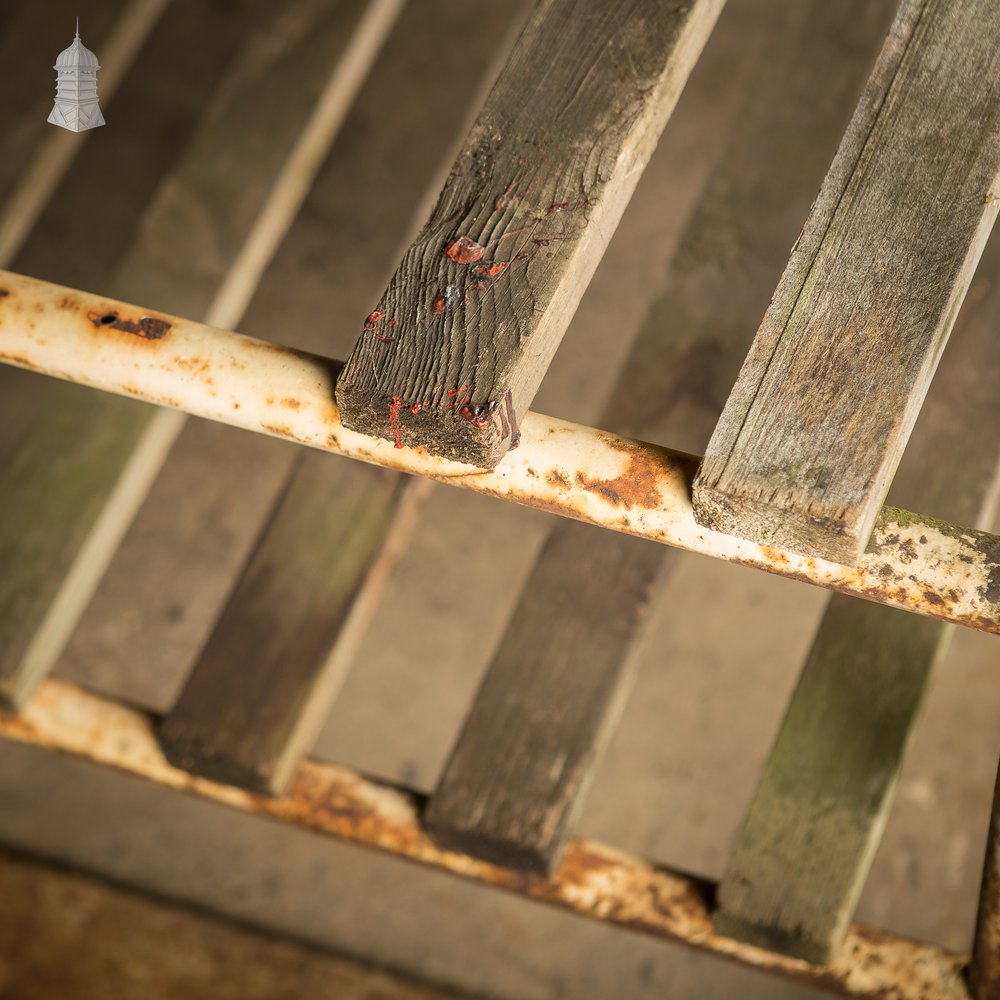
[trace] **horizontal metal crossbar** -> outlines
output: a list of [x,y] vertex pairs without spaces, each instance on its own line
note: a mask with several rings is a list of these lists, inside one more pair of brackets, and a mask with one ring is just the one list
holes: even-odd
[[841,952],[830,966],[819,967],[715,934],[709,918],[714,884],[663,868],[599,843],[580,839],[570,841],[560,868],[549,879],[495,866],[434,846],[421,829],[419,818],[425,800],[417,793],[363,776],[347,768],[313,760],[303,762],[287,796],[269,798],[193,776],[166,763],[154,734],[159,719],[116,700],[90,693],[67,682],[48,680],[21,714],[0,712],[0,738],[69,754],[246,812],[267,816],[311,831],[369,847],[586,916],[701,949],[767,971],[858,998],[894,997],[899,1000],[963,1000],[969,996],[963,978],[968,956],[857,924],[851,926]]
[[393,469],[422,476],[652,540],[985,631],[1000,633],[1000,537],[894,508],[884,508],[860,564],[851,567],[714,532],[696,523],[691,510],[691,484],[699,459],[661,447],[532,413],[523,422],[520,447],[490,473],[429,455],[425,449],[402,447],[348,430],[340,422],[333,390],[340,362],[0,270],[0,361]]

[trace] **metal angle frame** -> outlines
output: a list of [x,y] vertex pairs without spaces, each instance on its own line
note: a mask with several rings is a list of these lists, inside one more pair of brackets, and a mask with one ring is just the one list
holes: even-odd
[[0,738],[88,760],[160,785],[340,840],[355,843],[598,920],[696,948],[750,966],[851,997],[908,1000],[968,1000],[964,978],[969,956],[862,925],[852,925],[840,954],[829,967],[819,967],[715,934],[709,916],[715,887],[712,883],[670,870],[600,843],[579,839],[569,842],[562,864],[550,879],[496,866],[435,847],[419,826],[424,797],[413,791],[364,776],[348,768],[315,760],[303,761],[288,795],[274,799],[197,777],[166,763],[155,736],[158,717],[112,698],[93,694],[65,681],[48,680],[20,714],[0,712]]
[[677,547],[988,632],[1000,633],[1000,537],[889,507],[884,508],[863,558],[854,568],[717,533],[694,522],[689,494],[699,458],[625,437],[530,412],[523,422],[520,447],[489,472],[348,430],[340,422],[333,389],[341,362],[0,270],[0,360],[13,365],[368,462],[422,476]]

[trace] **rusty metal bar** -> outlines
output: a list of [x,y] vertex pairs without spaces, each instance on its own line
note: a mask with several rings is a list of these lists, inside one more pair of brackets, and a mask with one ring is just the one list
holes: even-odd
[[437,849],[421,830],[419,819],[424,800],[419,794],[365,777],[347,768],[315,761],[303,762],[287,796],[272,799],[202,779],[168,765],[154,736],[157,717],[59,680],[46,681],[21,715],[0,712],[0,737],[84,759],[243,811],[263,815],[324,835],[370,847],[487,885],[497,887],[589,917],[697,948],[766,971],[856,998],[894,998],[898,1000],[969,1000],[963,977],[968,956],[860,925],[852,925],[840,954],[829,967],[818,967],[717,935],[708,918],[715,885],[666,869],[595,842],[575,839],[568,845],[562,865],[550,879],[497,867],[464,855]]
[[0,361],[380,465],[408,472],[685,549],[985,631],[1000,633],[1000,537],[892,508],[885,507],[859,566],[850,567],[717,533],[698,525],[691,514],[690,485],[698,458],[533,413],[524,420],[521,446],[490,473],[431,456],[422,448],[394,448],[393,443],[352,432],[341,425],[332,389],[342,363],[0,270]]
[[996,1000],[1000,995],[1000,769],[997,778],[985,859],[972,962],[969,973],[970,992],[973,1000]]

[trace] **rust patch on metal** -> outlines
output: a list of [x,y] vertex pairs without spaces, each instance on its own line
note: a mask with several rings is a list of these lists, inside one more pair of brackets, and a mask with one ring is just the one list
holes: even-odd
[[576,481],[581,487],[603,499],[613,506],[622,507],[629,511],[636,507],[647,509],[658,509],[663,501],[658,482],[662,470],[650,454],[637,450],[629,454],[629,463],[625,471],[613,479],[593,479],[582,472],[577,472]]
[[262,429],[273,435],[288,438],[294,438],[295,436],[292,430],[287,425],[275,424],[261,424]]
[[157,341],[163,339],[171,329],[172,324],[160,318],[149,316],[143,316],[136,318],[125,317],[118,311],[114,309],[88,311],[88,318],[95,327],[100,330],[112,329],[132,335],[148,341]]
[[561,470],[550,470],[545,477],[547,483],[554,488],[558,488],[569,489],[571,484],[566,475]]
[[9,290],[5,288],[0,288],[0,299],[8,297],[10,294]]
[[289,409],[298,410],[301,408],[301,401],[293,397],[284,397],[281,401],[281,405]]

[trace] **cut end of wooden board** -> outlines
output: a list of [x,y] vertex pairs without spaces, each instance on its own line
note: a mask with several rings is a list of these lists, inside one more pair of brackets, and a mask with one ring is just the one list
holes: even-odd
[[386,397],[376,389],[356,385],[342,379],[336,386],[336,398],[342,425],[357,432],[393,441],[396,447],[425,448],[435,454],[482,469],[494,469],[509,449],[516,447],[520,439],[512,393],[508,389],[483,402],[475,401],[470,387],[462,386],[448,388],[441,399],[411,401],[399,396]]
[[851,567],[859,564],[874,525],[863,526],[846,516],[837,519],[798,512],[759,499],[744,497],[722,492],[707,484],[700,471],[693,484],[692,501],[695,520],[704,527],[761,544],[787,549],[804,556],[824,559]]
[[826,967],[831,964],[836,954],[829,943],[770,925],[763,925],[745,920],[731,912],[717,911],[712,918],[713,928],[718,934],[794,958],[800,959],[813,965]]
[[294,759],[280,769],[278,760],[270,764],[246,763],[236,759],[229,748],[218,752],[198,739],[193,739],[167,717],[160,726],[157,735],[161,750],[169,764],[190,774],[223,784],[235,786],[257,794],[274,797],[283,794],[289,784],[295,765]]
[[468,855],[484,862],[517,871],[549,877],[558,866],[561,840],[555,839],[548,850],[479,832],[465,827],[459,828],[435,821],[433,808],[430,804],[422,820],[423,830],[435,845],[442,849]]

